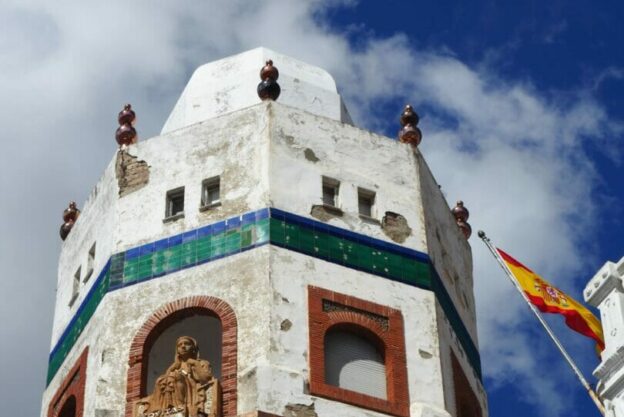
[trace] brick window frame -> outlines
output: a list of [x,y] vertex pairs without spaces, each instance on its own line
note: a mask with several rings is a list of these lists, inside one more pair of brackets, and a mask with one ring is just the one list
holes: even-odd
[[225,301],[209,296],[195,296],[180,299],[162,306],[152,314],[135,335],[130,348],[129,359],[129,368],[127,378],[125,417],[132,417],[134,402],[147,395],[147,362],[150,351],[154,343],[162,333],[174,323],[184,318],[194,315],[207,315],[217,318],[221,321],[222,335],[222,346],[221,350],[222,358],[220,383],[222,387],[222,407],[223,417],[234,417],[237,413],[237,320],[234,311]]
[[84,412],[84,398],[86,379],[86,372],[88,353],[88,346],[83,351],[78,359],[66,376],[49,403],[47,417],[57,417],[62,410],[67,401],[74,396],[76,403],[76,417],[82,417]]
[[[409,399],[403,319],[400,311],[392,308],[317,287],[308,286],[309,351],[310,394],[401,417],[409,417]],[[328,331],[337,327],[375,340],[383,349],[386,371],[387,400],[352,391],[325,383],[325,336]]]

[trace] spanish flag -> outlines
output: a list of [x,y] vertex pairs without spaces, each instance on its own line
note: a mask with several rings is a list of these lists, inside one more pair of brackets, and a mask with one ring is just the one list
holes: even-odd
[[581,304],[544,280],[525,266],[500,249],[496,248],[508,268],[512,273],[532,304],[536,306],[540,311],[548,313],[555,313],[563,315],[568,326],[575,331],[595,340],[599,351],[604,350],[604,340],[600,321],[585,307]]

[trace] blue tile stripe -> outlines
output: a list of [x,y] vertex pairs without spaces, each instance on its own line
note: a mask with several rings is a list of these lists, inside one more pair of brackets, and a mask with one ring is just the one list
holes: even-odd
[[51,381],[107,292],[112,291],[258,247],[269,243],[287,249],[393,280],[433,291],[457,335],[477,375],[481,377],[480,355],[427,254],[343,229],[274,208],[265,208],[146,244],[112,255],[104,267],[50,354],[47,382]]

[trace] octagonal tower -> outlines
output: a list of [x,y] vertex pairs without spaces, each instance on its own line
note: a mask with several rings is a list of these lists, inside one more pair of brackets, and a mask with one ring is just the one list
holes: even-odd
[[[200,346],[194,364],[211,364],[210,382],[200,383],[193,368],[178,379],[187,383],[186,392],[201,385],[216,405],[192,410],[195,404],[151,415],[209,416],[488,416],[477,345],[471,249],[417,147],[354,127],[329,73],[262,47],[197,68],[159,136],[121,148],[109,164],[63,244],[59,262],[58,287],[47,384],[43,398],[42,417],[72,416],[125,417],[150,415],[141,401],[153,402],[164,375],[184,369],[175,340],[188,335]],[[257,98],[258,69],[270,58],[279,69],[281,93],[276,102]]]

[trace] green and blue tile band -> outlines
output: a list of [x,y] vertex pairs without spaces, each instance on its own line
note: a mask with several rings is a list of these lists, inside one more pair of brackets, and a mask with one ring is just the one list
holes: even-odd
[[47,383],[51,381],[96,310],[106,293],[185,269],[268,244],[270,244],[330,262],[424,289],[433,291],[451,324],[475,372],[481,378],[481,367],[479,353],[427,254],[273,208],[265,208],[153,242],[112,255],[104,267],[50,354]]

